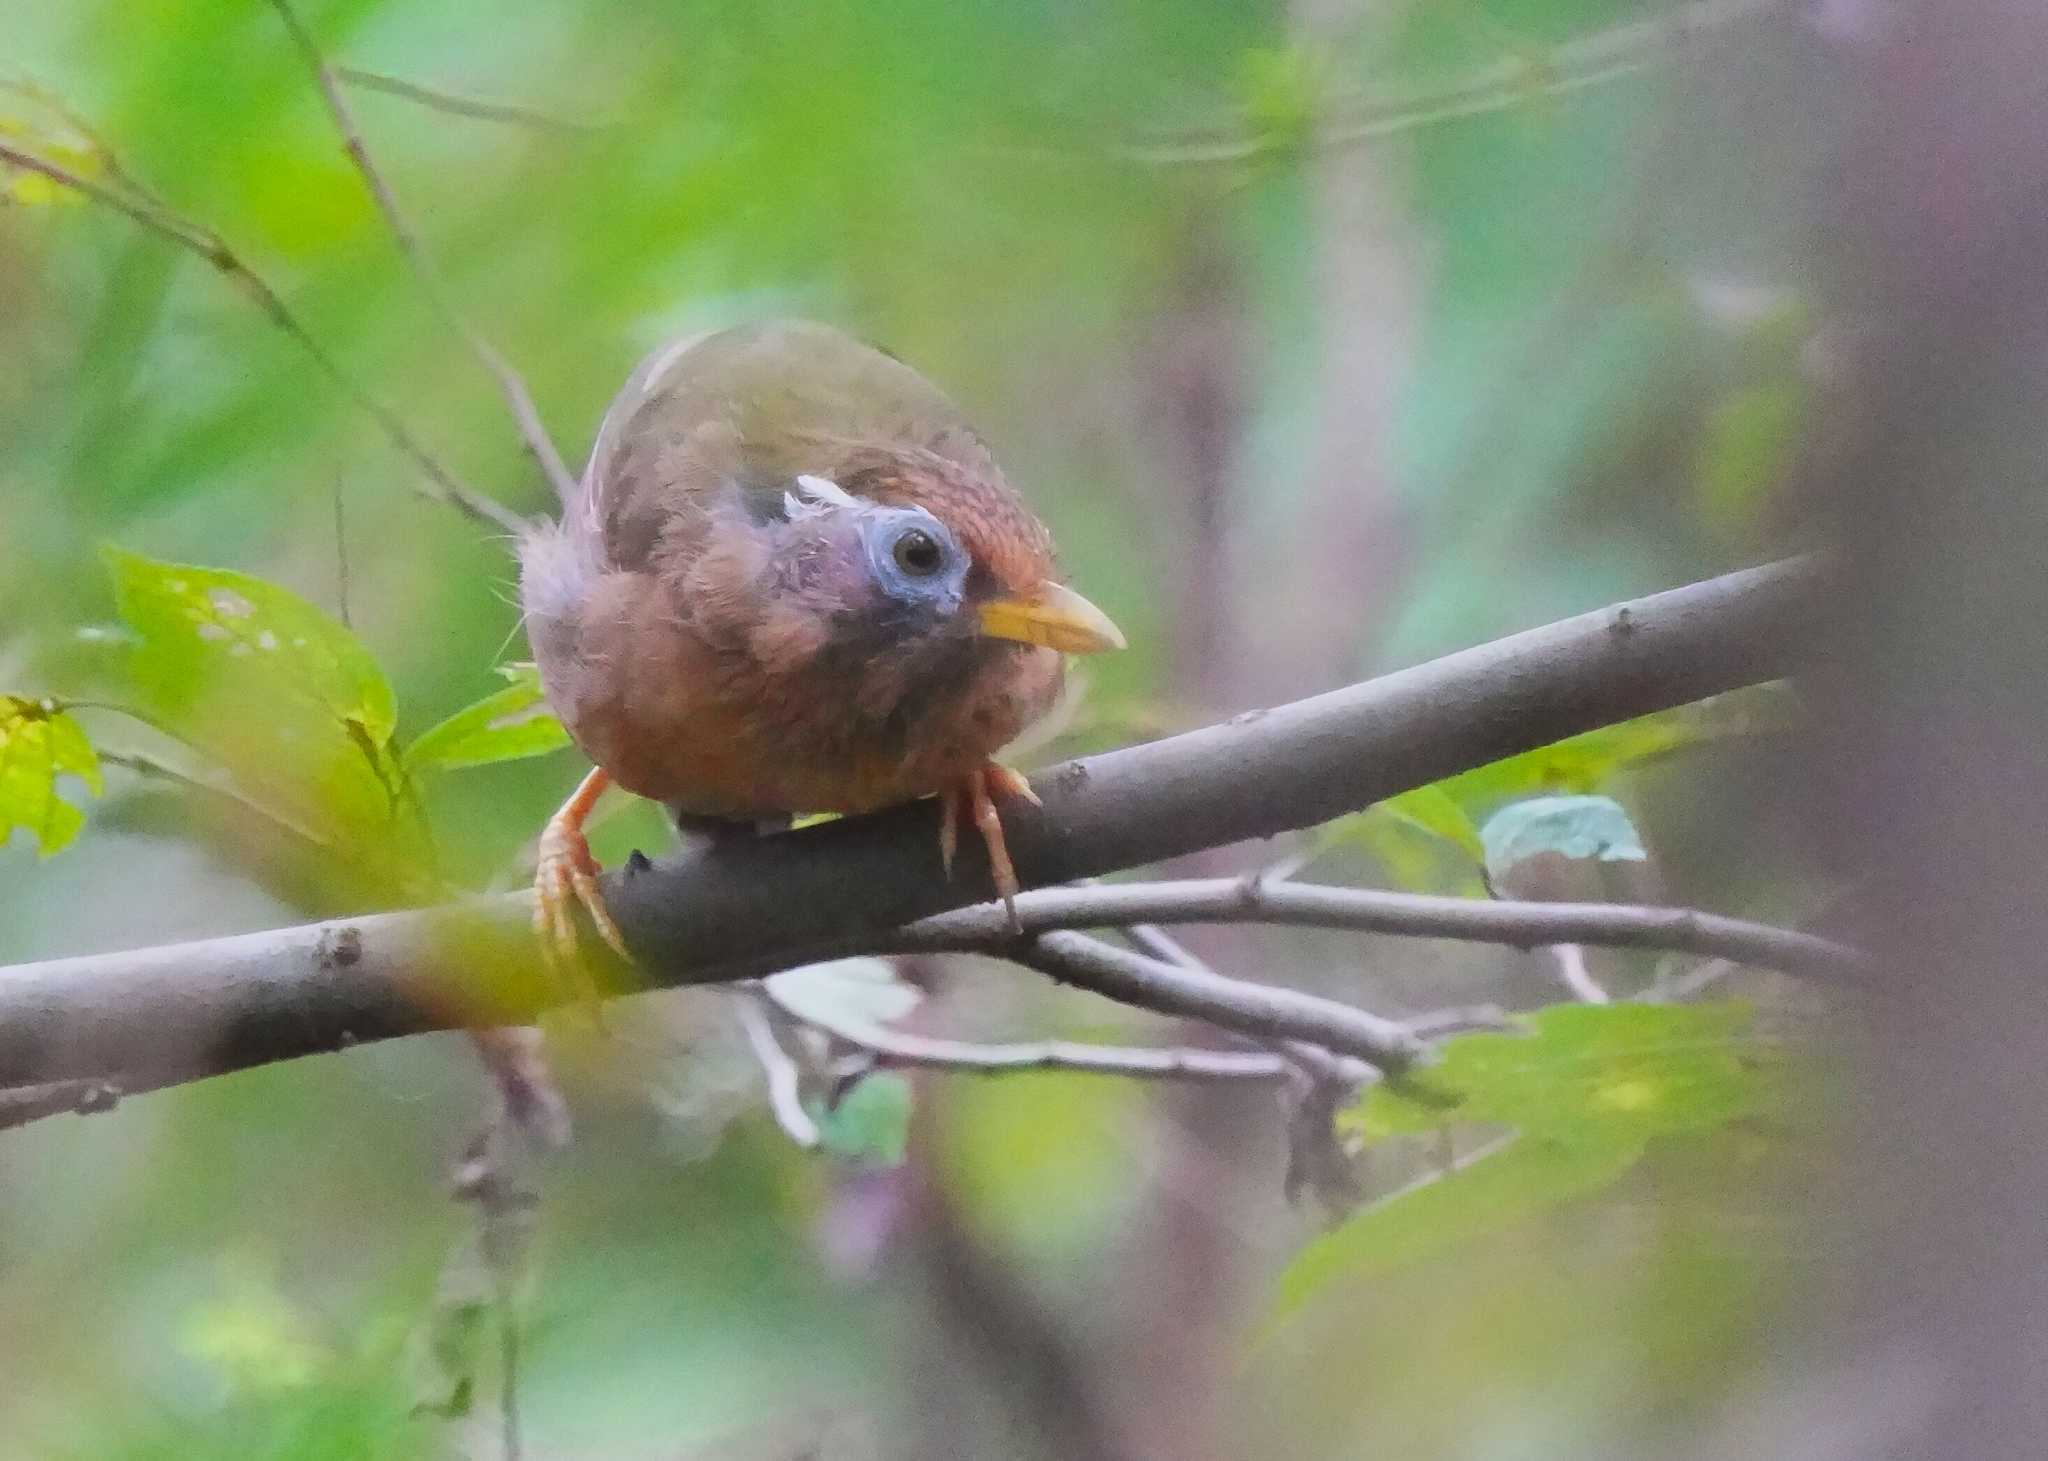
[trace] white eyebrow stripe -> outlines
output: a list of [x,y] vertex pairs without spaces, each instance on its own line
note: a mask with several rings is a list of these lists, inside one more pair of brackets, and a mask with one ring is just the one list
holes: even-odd
[[836,510],[872,508],[876,506],[871,500],[850,494],[834,481],[817,475],[802,474],[795,477],[796,491],[784,493],[784,514],[787,521],[795,522],[805,517]]
[[853,507],[859,505],[859,501],[832,480],[817,475],[800,474],[795,479],[798,490],[803,495],[821,503],[841,507]]

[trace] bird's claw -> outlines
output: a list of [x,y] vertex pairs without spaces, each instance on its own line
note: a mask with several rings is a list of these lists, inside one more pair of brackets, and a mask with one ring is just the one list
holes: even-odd
[[599,870],[581,826],[604,785],[588,782],[548,823],[541,834],[536,865],[533,925],[547,971],[560,987],[574,989],[593,1012],[597,1007],[598,989],[580,955],[576,908],[579,904],[602,940],[623,959],[632,959],[621,933],[610,912],[597,881]]
[[958,843],[959,821],[971,818],[987,850],[992,880],[1005,909],[1013,931],[1022,932],[1014,901],[1020,888],[995,801],[997,795],[1021,797],[1035,806],[1042,804],[1022,773],[993,761],[941,791],[940,852],[945,874],[950,878]]

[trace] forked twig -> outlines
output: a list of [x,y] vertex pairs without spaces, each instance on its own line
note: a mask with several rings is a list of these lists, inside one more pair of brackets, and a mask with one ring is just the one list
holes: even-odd
[[563,504],[572,500],[577,486],[546,429],[523,378],[493,346],[457,312],[418,235],[398,203],[396,195],[372,159],[344,95],[339,79],[289,0],[271,1],[312,74],[346,151],[433,309],[494,377],[523,443]]
[[433,488],[427,495],[456,507],[474,521],[518,536],[529,528],[526,520],[466,483],[428,451],[392,409],[349,374],[291,311],[280,294],[213,230],[187,219],[140,193],[107,185],[0,139],[0,162],[39,174],[129,218],[133,223],[195,254],[241,289],[278,329],[294,341],[350,400],[374,421],[389,441],[424,473]]

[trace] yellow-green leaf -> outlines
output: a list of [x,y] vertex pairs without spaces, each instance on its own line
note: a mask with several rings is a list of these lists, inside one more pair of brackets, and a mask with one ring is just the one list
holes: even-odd
[[173,705],[199,697],[213,681],[238,680],[260,681],[267,694],[290,696],[342,724],[355,723],[376,746],[387,743],[397,723],[393,692],[372,655],[346,626],[302,597],[263,579],[229,570],[157,561],[110,546],[102,551],[113,576],[120,614],[145,641],[136,658],[136,677],[157,701]]
[[104,550],[121,616],[138,637],[128,660],[138,699],[173,730],[224,766],[243,787],[301,824],[335,832],[343,843],[367,834],[387,839],[401,795],[399,772],[387,749],[397,719],[393,692],[372,655],[344,624],[294,593],[252,575],[201,566],[160,562],[111,547]]
[[1332,1281],[1368,1279],[1510,1225],[1533,1214],[1594,1191],[1621,1177],[1641,1155],[1641,1144],[1588,1146],[1523,1135],[1443,1175],[1428,1178],[1370,1207],[1306,1245],[1282,1272],[1276,1288],[1271,1321],[1280,1322]]
[[1482,840],[1470,816],[1440,785],[1425,785],[1379,803],[1377,809],[1400,823],[1431,835],[1460,849],[1478,862],[1484,859]]
[[1775,1062],[1749,1034],[1749,1007],[1731,1002],[1688,1006],[1635,1003],[1552,1006],[1528,1018],[1529,1034],[1484,1032],[1448,1041],[1440,1060],[1413,1077],[1378,1084],[1342,1121],[1372,1141],[1397,1132],[1427,1131],[1458,1123],[1498,1123],[1566,1139],[1598,1138],[1619,1127],[1643,1133],[1715,1125],[1752,1107],[1763,1093],[1758,1073]]
[[1460,806],[1477,814],[1513,798],[1548,793],[1584,794],[1599,791],[1612,777],[1707,743],[1785,726],[1794,714],[1790,695],[1782,685],[1769,685],[1736,692],[1601,728],[1474,769],[1435,784]]
[[79,809],[58,795],[58,778],[73,776],[94,796],[104,790],[98,757],[81,728],[58,702],[0,695],[0,846],[8,842],[15,827],[22,827],[36,838],[41,856],[50,856],[72,842],[84,821]]
[[1386,876],[1398,887],[1444,891],[1447,877],[1479,889],[1484,852],[1478,830],[1469,815],[1440,785],[1425,785],[1333,822],[1317,837],[1315,856],[1346,844],[1364,849],[1377,861]]
[[1778,686],[1764,686],[1608,726],[1419,787],[1327,825],[1315,845],[1316,855],[1341,845],[1359,846],[1373,854],[1396,885],[1442,891],[1445,878],[1461,875],[1441,853],[1455,848],[1476,886],[1486,854],[1478,823],[1487,812],[1515,799],[1551,793],[1580,794],[1595,792],[1618,775],[1712,741],[1784,725],[1790,718],[1789,694]]
[[546,704],[537,668],[530,663],[500,667],[510,684],[441,721],[415,739],[405,753],[405,764],[413,770],[451,770],[543,755],[569,745],[569,735]]
[[1461,1128],[1506,1129],[1511,1135],[1488,1152],[1381,1200],[1303,1249],[1281,1278],[1273,1317],[1281,1319],[1332,1278],[1365,1276],[1413,1260],[1606,1185],[1630,1169],[1653,1138],[1706,1132],[1769,1107],[1780,1095],[1776,1052],[1751,1037],[1749,1009],[1739,1004],[1668,1006],[1623,1003],[1603,1006],[1561,1005],[1531,1016],[1526,1034],[1483,1033],[1450,1041],[1437,1064],[1401,1080],[1381,1083],[1340,1119],[1340,1129],[1370,1143]]

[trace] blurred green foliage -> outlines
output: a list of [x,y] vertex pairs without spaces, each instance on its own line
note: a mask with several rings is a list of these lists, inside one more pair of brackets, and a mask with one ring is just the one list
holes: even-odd
[[0,844],[5,844],[18,826],[35,837],[40,855],[49,857],[71,843],[84,823],[83,813],[59,794],[60,778],[73,778],[94,796],[103,791],[103,777],[97,756],[75,719],[57,702],[0,695]]
[[1777,1088],[1770,1075],[1777,1052],[1747,1036],[1750,1012],[1733,1005],[1685,1007],[1617,1004],[1556,1006],[1531,1016],[1527,1033],[1469,1035],[1448,1042],[1439,1063],[1413,1077],[1376,1086],[1341,1123],[1367,1142],[1471,1128],[1487,1143],[1442,1176],[1396,1193],[1305,1247],[1278,1281],[1274,1316],[1280,1320],[1337,1279],[1354,1281],[1437,1252],[1613,1182],[1635,1165],[1652,1139],[1704,1133],[1773,1108]]
[[[447,0],[336,0],[303,10],[337,64],[537,115],[507,122],[350,85],[362,132],[465,316],[518,365],[572,462],[637,356],[676,331],[774,310],[819,314],[885,343],[956,393],[1056,530],[1071,577],[1131,632],[1040,757],[1201,721],[1240,695],[1305,691],[1734,563],[1766,543],[1814,390],[1795,186],[1825,142],[1796,27],[1751,16],[1676,51],[1622,28],[1665,13],[1621,0],[1462,0],[1305,14],[1164,0],[1093,10],[999,0],[469,7]],[[834,1145],[904,1167],[795,1152],[732,1070],[715,1003],[681,1001],[620,1042],[554,1041],[580,1140],[545,1176],[521,1389],[531,1455],[668,1456],[788,1427],[791,1456],[850,1413],[890,1442],[842,1454],[1046,1455],[960,1398],[1013,1384],[948,1298],[927,1234],[939,1199],[1145,1413],[1140,1356],[1183,1354],[1183,1331],[1216,1337],[1219,1454],[1519,1456],[1623,1445],[1729,1393],[1797,1267],[1776,1149],[1744,1125],[1774,1088],[1732,1011],[1637,1006],[1543,1011],[1532,1038],[1469,1037],[1433,1073],[1453,1108],[1376,1089],[1358,1115],[1381,1202],[1319,1240],[1279,1199],[1282,1140],[1263,1096],[1219,1119],[1184,1096],[1084,1077],[869,1079],[833,1119]],[[0,779],[0,927],[0,961],[229,931],[517,879],[517,853],[578,774],[526,676],[489,677],[519,651],[505,549],[424,495],[416,469],[224,270],[31,173],[0,172]],[[425,1041],[204,1084],[0,1135],[0,1305],[31,1321],[0,1337],[0,1457],[492,1455],[493,1328],[429,1384],[419,1354],[474,1224],[440,1189],[481,1108],[466,1050]],[[237,0],[0,0],[0,142],[150,199],[222,238],[353,380],[457,471],[523,512],[547,505],[490,382],[405,269],[271,9]],[[1477,892],[1487,817],[1542,793],[1613,795],[1686,899],[1784,910],[1811,888],[1770,780],[1770,714],[1706,710],[1620,726],[1400,797],[1309,844],[1321,872]],[[1274,934],[1247,967],[1386,1009],[1553,1001],[1550,979],[1488,954]],[[916,1018],[1143,1040],[1160,1032],[981,972],[950,975]],[[1434,1183],[1434,1129],[1450,1120],[1521,1131],[1515,1143]],[[1185,442],[1210,426],[1226,442],[1221,507],[1200,507]],[[667,836],[657,811],[628,807],[597,838],[606,861]],[[449,1370],[475,1370],[467,1419],[415,1413],[447,1398]],[[1631,65],[1594,79],[1583,42],[1620,34]],[[1208,604],[1224,637],[1191,638]]]

